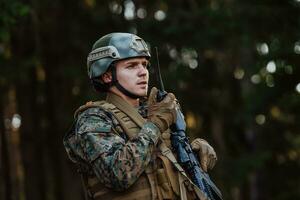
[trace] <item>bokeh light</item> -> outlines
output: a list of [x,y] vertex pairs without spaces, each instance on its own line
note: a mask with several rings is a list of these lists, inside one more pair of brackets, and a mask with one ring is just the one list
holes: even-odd
[[109,3],[109,7],[111,12],[115,14],[121,14],[123,9],[122,10],[122,6],[116,2],[114,1],[113,1]]
[[147,12],[146,9],[142,8],[139,8],[137,11],[137,17],[141,19],[143,19],[147,16]]
[[266,119],[265,115],[261,114],[258,114],[255,118],[256,123],[260,125],[263,125],[265,123]]
[[166,17],[166,13],[164,12],[165,11],[159,10],[155,12],[154,17],[157,21],[161,21],[165,19]]
[[251,76],[251,82],[255,84],[257,84],[261,82],[261,78],[260,75],[256,74],[255,74]]
[[128,0],[126,0],[124,3],[125,10],[124,11],[124,16],[126,20],[133,20],[135,17],[135,6],[133,2],[134,1]]
[[268,74],[266,77],[266,83],[268,87],[274,87],[275,83],[274,85],[274,79],[272,75]]
[[[300,54],[300,42],[296,42],[294,46],[294,51],[296,54]],[[299,1],[300,1],[300,0],[299,0]]]
[[257,44],[257,50],[260,55],[267,55],[269,52],[269,48],[267,44],[265,43],[260,43],[262,44]]
[[11,124],[14,129],[18,129],[21,125],[21,116],[18,114],[14,114],[11,121]]
[[295,88],[298,93],[300,94],[300,84],[299,82],[296,86],[296,88]]
[[245,71],[241,68],[236,68],[234,72],[234,76],[235,78],[240,80],[241,79],[244,77],[245,73]]
[[266,67],[266,70],[270,73],[275,73],[276,71],[276,63],[272,60],[273,61],[269,61]]

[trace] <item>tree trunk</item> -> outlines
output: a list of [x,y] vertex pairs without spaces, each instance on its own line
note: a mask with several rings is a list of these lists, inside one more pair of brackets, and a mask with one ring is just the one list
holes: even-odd
[[13,200],[12,191],[11,175],[10,166],[10,158],[8,150],[7,137],[4,122],[5,119],[4,114],[4,103],[5,91],[3,87],[0,87],[0,94],[1,92],[0,101],[0,142],[1,140],[0,146],[1,156],[0,175],[0,179],[3,180],[0,185],[1,195],[1,199]]
[[39,110],[36,103],[38,98],[37,91],[37,87],[36,76],[34,68],[28,72],[31,82],[29,83],[20,82],[18,85],[18,97],[20,113],[22,117],[22,142],[22,146],[23,160],[25,168],[25,183],[26,199],[31,200],[35,200],[46,199],[45,170],[44,146],[43,133],[40,128],[42,121],[42,116],[39,115]]

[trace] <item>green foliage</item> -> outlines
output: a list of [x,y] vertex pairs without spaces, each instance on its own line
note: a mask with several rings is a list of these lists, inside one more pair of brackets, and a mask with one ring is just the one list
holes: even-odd
[[10,29],[15,23],[16,25],[17,20],[29,14],[30,9],[29,6],[24,4],[17,0],[12,0],[8,1],[2,1],[1,3],[1,7],[3,8],[0,14],[0,41],[1,43],[6,42],[8,42],[10,38]]

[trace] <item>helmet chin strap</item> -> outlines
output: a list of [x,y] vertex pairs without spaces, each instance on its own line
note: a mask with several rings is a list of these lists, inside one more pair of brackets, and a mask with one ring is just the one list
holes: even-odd
[[113,64],[112,69],[112,84],[110,85],[115,85],[117,89],[123,93],[125,95],[133,99],[142,98],[143,96],[138,95],[134,94],[126,89],[118,82],[117,78],[116,69],[116,68]]

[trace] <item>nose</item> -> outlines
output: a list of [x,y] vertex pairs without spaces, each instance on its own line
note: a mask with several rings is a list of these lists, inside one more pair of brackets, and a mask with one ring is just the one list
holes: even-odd
[[138,75],[141,76],[146,76],[148,72],[147,66],[146,68],[143,64],[139,64],[139,71]]

